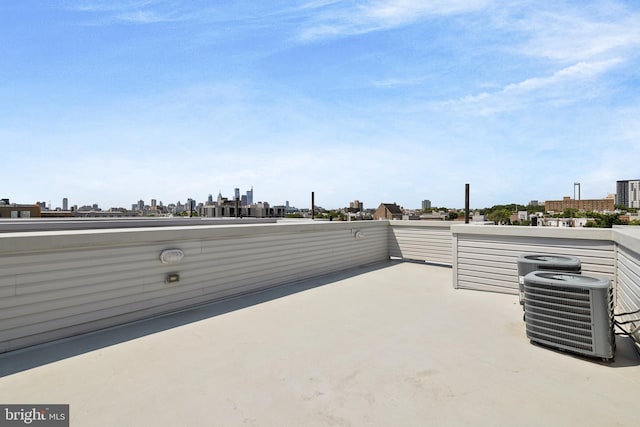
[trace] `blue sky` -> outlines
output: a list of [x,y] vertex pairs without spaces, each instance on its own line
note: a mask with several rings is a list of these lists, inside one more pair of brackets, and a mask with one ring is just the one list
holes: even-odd
[[640,3],[633,1],[361,0],[252,1],[104,0],[8,0],[0,3],[0,144],[3,156],[1,195],[21,204],[49,200],[55,208],[67,196],[71,204],[129,207],[134,202],[154,198],[167,204],[192,197],[201,202],[210,194],[232,196],[235,186],[244,191],[254,186],[255,199],[307,208],[314,190],[317,204],[327,208],[344,207],[357,198],[371,209],[384,201],[415,209],[426,198],[435,206],[464,207],[464,183],[471,184],[471,207],[560,199],[573,193],[573,182],[581,182],[582,198],[601,198],[615,191],[615,180],[640,178]]

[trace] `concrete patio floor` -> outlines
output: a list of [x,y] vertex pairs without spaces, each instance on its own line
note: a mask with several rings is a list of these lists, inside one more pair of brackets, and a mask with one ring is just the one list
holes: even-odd
[[619,338],[615,362],[606,363],[532,345],[527,338],[517,296],[452,289],[452,269],[415,263],[391,262],[344,272],[121,327],[6,354],[0,356],[0,404],[70,404],[71,426],[542,426],[637,426],[640,422],[640,358],[629,341]]

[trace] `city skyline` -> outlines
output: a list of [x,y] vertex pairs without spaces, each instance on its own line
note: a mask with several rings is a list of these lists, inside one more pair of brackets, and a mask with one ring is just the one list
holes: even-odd
[[640,177],[640,82],[636,71],[640,65],[640,3],[622,0],[497,2],[492,0],[426,2],[417,0],[313,1],[242,1],[220,4],[201,1],[81,1],[27,3],[12,1],[0,4],[3,64],[0,68],[0,95],[4,108],[0,120],[0,144],[4,149],[2,196],[21,202],[74,200],[108,206],[127,205],[137,200],[205,199],[212,189],[259,186],[261,198],[275,205],[310,206],[310,192],[315,192],[317,204],[329,208],[344,207],[357,198],[370,208],[382,202],[418,207],[426,197],[436,206],[463,207],[465,183],[470,183],[472,207],[561,198],[572,193],[572,183],[581,181],[582,199],[597,199],[616,192],[615,180]]
[[[190,200],[196,205],[206,205],[217,204],[221,197],[223,202],[233,201],[237,197],[241,202],[241,206],[249,205],[266,202],[273,206],[284,206],[303,210],[310,208],[311,200],[310,194],[309,206],[294,206],[287,200],[283,203],[272,203],[268,200],[253,200],[254,188],[253,186],[240,196],[241,188],[234,188],[232,197],[226,197],[220,189],[216,197],[211,192],[204,199],[191,197],[185,198],[183,203],[181,199],[173,200],[166,202],[153,197],[147,200],[142,199],[126,204],[109,206],[101,205],[99,201],[92,203],[69,203],[69,198],[63,197],[61,206],[57,206],[51,200],[34,202],[51,210],[68,210],[64,207],[98,207],[102,210],[113,209],[127,209],[128,205],[133,210],[141,210],[145,207],[151,207],[160,206],[164,207],[175,206],[188,206]],[[423,210],[432,208],[431,200],[423,199],[417,203],[421,206],[406,205],[401,207],[411,210]],[[506,202],[505,205],[512,204],[527,206],[531,205],[538,206],[550,201],[550,199],[540,201],[532,199],[526,202]],[[355,202],[362,208],[365,204],[357,199],[342,206],[327,208],[330,210],[347,208],[353,208]],[[433,208],[463,209],[465,206],[449,206],[434,204]],[[481,209],[489,208],[502,204],[494,204],[485,206],[469,206],[473,209]],[[390,203],[381,201],[371,206],[367,206],[366,209],[374,209],[382,203]],[[633,206],[637,203],[637,194],[634,193]],[[598,200],[605,199],[611,196],[616,196],[616,193],[611,193],[605,198],[598,198]],[[576,197],[574,192],[574,200],[586,200],[580,196]],[[563,196],[563,199],[572,199],[571,196]],[[574,183],[574,188],[580,185],[580,183]],[[628,182],[620,180],[616,183]],[[635,184],[638,180],[631,180]],[[322,207],[316,203],[316,207]]]

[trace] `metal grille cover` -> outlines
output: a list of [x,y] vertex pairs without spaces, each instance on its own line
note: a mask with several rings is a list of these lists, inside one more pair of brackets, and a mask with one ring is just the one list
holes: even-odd
[[537,271],[527,274],[524,279],[526,336],[532,341],[581,354],[608,359],[613,357],[614,346],[612,289],[609,280],[570,273]]

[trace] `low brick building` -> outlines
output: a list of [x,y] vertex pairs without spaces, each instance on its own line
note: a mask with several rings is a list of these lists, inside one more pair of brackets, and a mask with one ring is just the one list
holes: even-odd
[[34,204],[33,205],[23,204],[10,203],[9,199],[0,199],[0,218],[20,218],[41,217],[41,210],[39,206]]
[[400,206],[396,205],[395,203],[391,204],[387,203],[381,203],[375,212],[373,216],[376,220],[382,219],[395,220],[401,220],[403,217],[403,212]]
[[572,199],[568,196],[564,196],[563,200],[551,201],[545,201],[545,211],[563,212],[566,209],[575,209],[587,211],[603,212],[607,211],[611,212],[615,210],[615,201],[613,198],[597,199],[579,199],[581,200]]

